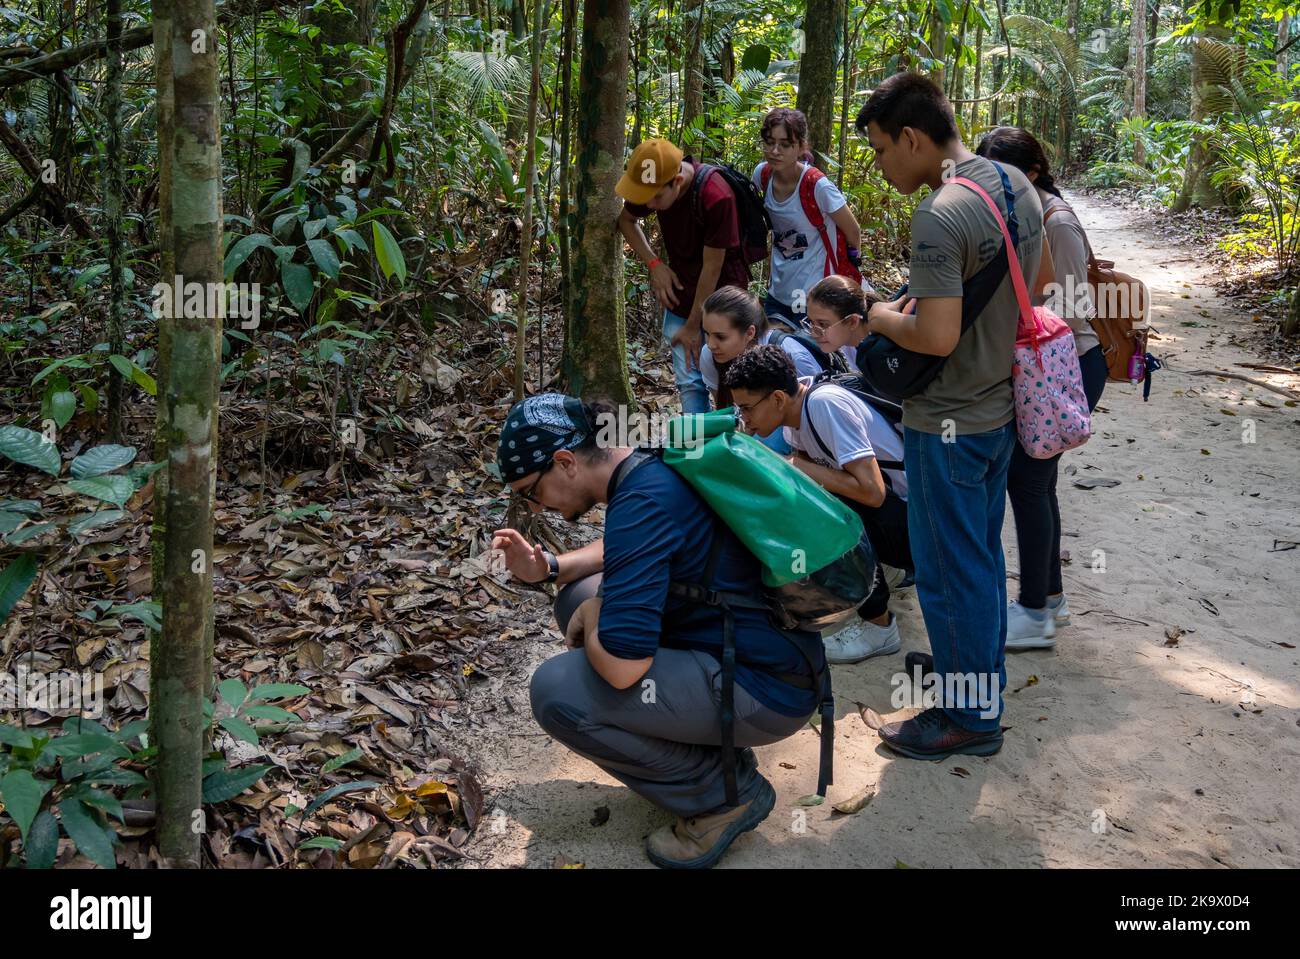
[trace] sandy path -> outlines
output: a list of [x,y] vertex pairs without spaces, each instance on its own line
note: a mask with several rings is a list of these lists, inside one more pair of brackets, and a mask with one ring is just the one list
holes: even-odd
[[[1061,486],[1067,593],[1075,616],[1052,650],[1009,655],[1005,747],[996,757],[925,763],[893,758],[856,714],[855,700],[889,712],[890,676],[902,668],[903,654],[836,669],[837,735],[835,802],[875,785],[873,804],[853,817],[792,804],[815,787],[818,736],[810,729],[758,753],[762,769],[778,790],[778,806],[766,823],[734,845],[721,867],[822,866],[1232,866],[1300,866],[1300,596],[1300,549],[1271,551],[1275,540],[1300,541],[1300,483],[1296,476],[1300,408],[1285,408],[1282,396],[1238,382],[1162,371],[1149,404],[1128,384],[1107,384],[1093,440],[1064,459]],[[476,692],[495,712],[451,742],[481,764],[492,813],[468,851],[482,866],[551,866],[559,855],[592,867],[647,866],[642,838],[668,817],[554,742],[533,723],[528,707],[526,671]],[[1156,237],[1144,220],[1099,198],[1072,198],[1096,249],[1149,282],[1160,339],[1152,348],[1176,369],[1230,369],[1298,388],[1300,379],[1241,370],[1231,364],[1255,359],[1231,341],[1251,322],[1205,286],[1200,251]],[[907,650],[928,648],[912,590],[895,603]],[[1071,483],[1084,475],[1119,479],[1117,487],[1082,490]],[[1017,566],[1010,510],[1004,532],[1009,571]],[[537,643],[531,663],[559,651],[558,644]],[[1166,646],[1166,627],[1187,629],[1175,647]],[[608,822],[591,825],[596,807],[608,807]],[[1242,442],[1250,420],[1256,442]]]

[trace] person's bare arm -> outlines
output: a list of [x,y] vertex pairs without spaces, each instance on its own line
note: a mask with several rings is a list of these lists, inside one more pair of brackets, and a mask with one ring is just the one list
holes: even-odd
[[606,651],[600,643],[598,627],[594,626],[586,634],[584,646],[590,663],[595,672],[616,689],[625,689],[635,684],[647,673],[653,662],[653,657],[634,660],[619,658]]
[[[624,206],[617,221],[617,226],[637,257],[647,266],[656,259],[657,255],[645,234],[638,220]],[[649,273],[652,289],[662,308],[674,310],[678,307],[677,291],[682,289],[683,285],[674,272],[667,264],[660,262]]]
[[845,236],[847,247],[858,248],[861,243],[861,228],[847,204],[829,216],[835,224],[840,233]]
[[875,303],[869,312],[868,331],[881,334],[904,348],[929,355],[948,356],[954,351],[961,337],[962,297],[927,297],[917,300],[914,314],[889,309],[889,303]]
[[[530,544],[514,529],[506,528],[495,531],[491,547],[502,551],[507,567],[515,577],[524,582],[534,583],[543,581],[549,573],[549,567],[543,555],[544,549],[540,544]],[[603,537],[575,550],[558,555],[559,574],[556,582],[561,585],[574,581],[603,570]]]
[[703,265],[697,286],[695,300],[687,320],[698,329],[702,321],[703,305],[705,301],[716,289],[727,251],[725,249],[706,246],[703,249]]
[[885,501],[886,487],[875,456],[868,456],[849,462],[844,469],[833,469],[798,456],[792,461],[794,465],[829,492],[840,495],[873,508],[881,505]]

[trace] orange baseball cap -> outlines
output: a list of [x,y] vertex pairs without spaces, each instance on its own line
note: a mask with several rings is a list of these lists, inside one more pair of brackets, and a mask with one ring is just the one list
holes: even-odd
[[616,193],[633,204],[644,205],[680,171],[683,157],[682,151],[670,141],[656,138],[644,141],[634,149],[627,163],[625,173],[616,185]]

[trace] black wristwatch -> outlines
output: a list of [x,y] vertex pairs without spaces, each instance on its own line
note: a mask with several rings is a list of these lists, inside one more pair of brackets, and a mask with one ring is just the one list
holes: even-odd
[[552,552],[544,550],[543,555],[548,565],[548,573],[543,582],[550,583],[556,582],[559,574],[559,565],[557,556]]

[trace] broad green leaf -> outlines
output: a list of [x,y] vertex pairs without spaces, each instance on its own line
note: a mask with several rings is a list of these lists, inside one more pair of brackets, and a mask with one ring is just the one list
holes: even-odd
[[330,788],[315,798],[304,811],[304,816],[309,815],[331,799],[346,793],[369,789],[377,788],[380,784],[376,782],[364,781],[353,783],[343,783]]
[[357,747],[341,755],[328,760],[321,768],[320,775],[323,776],[346,765],[362,756],[363,752],[361,748]]
[[280,722],[295,722],[300,718],[288,710],[281,707],[270,705],[254,705],[244,709],[242,713],[245,717],[261,719],[268,719]]
[[309,241],[317,237],[326,225],[326,218],[320,218],[306,221],[303,225],[304,237]]
[[248,698],[248,690],[244,683],[236,678],[229,678],[220,682],[217,687],[217,691],[222,700],[229,704],[232,708],[237,710]]
[[77,790],[75,794],[78,799],[87,805],[96,807],[115,817],[120,821],[124,821],[122,806],[118,799],[106,791],[95,789],[87,785]]
[[5,536],[5,541],[13,545],[18,545],[52,530],[56,529],[58,524],[54,522],[37,524],[9,534]]
[[281,262],[281,280],[286,295],[300,314],[306,311],[314,294],[314,283],[310,269],[303,264],[286,261]]
[[155,379],[146,371],[138,366],[134,366],[131,375],[131,379],[149,395],[152,396],[157,396],[157,385]]
[[60,801],[59,807],[64,828],[81,853],[103,868],[110,869],[115,868],[115,859],[109,834],[100,822],[92,809],[76,799]]
[[135,448],[113,444],[106,444],[94,447],[73,459],[70,465],[71,475],[78,479],[102,475],[129,464],[135,459],[137,452]]
[[102,770],[87,772],[84,777],[86,782],[113,785],[123,785],[127,786],[144,784],[148,782],[147,778],[135,771],[114,766]]
[[337,279],[340,272],[340,262],[331,242],[323,239],[312,239],[307,241],[307,245],[315,261],[322,271],[332,279]]
[[255,233],[243,237],[236,241],[227,254],[224,263],[224,276],[228,280],[232,277],[237,268],[245,262],[255,249],[273,245],[274,241],[270,235],[259,233]]
[[203,781],[202,799],[204,803],[218,803],[232,798],[238,795],[261,779],[272,766],[268,764],[258,764],[253,766],[230,770],[221,770],[210,775]]
[[31,381],[31,385],[34,386],[51,373],[64,366],[75,369],[88,369],[91,364],[79,356],[73,356],[54,361],[41,370]]
[[0,454],[16,462],[36,468],[52,476],[57,476],[60,470],[61,462],[57,447],[40,433],[13,425],[0,427]]
[[343,841],[335,837],[325,836],[316,836],[298,845],[296,849],[301,850],[320,849],[339,850],[343,845]]
[[256,686],[248,697],[250,701],[262,701],[289,698],[295,698],[311,692],[309,688],[298,684],[284,683],[275,683]]
[[8,512],[19,513],[31,517],[40,515],[41,511],[41,505],[39,501],[30,499],[22,500],[7,499],[0,502],[0,510]]
[[134,485],[128,477],[119,475],[97,476],[70,480],[67,485],[78,493],[110,503],[121,508],[135,491]]
[[77,391],[81,394],[83,405],[87,413],[94,413],[98,409],[99,401],[99,397],[95,388],[87,384],[81,384],[76,387]]
[[369,252],[369,247],[362,236],[355,230],[349,228],[337,231],[337,235],[344,241],[348,248],[349,254],[358,247],[364,251]]
[[755,70],[764,74],[772,58],[772,51],[766,44],[754,44],[747,47],[742,57],[740,67],[741,71]]
[[105,510],[87,514],[67,527],[68,534],[75,536],[79,535],[87,530],[115,522],[125,517],[126,513],[122,510]]
[[120,355],[114,354],[109,357],[110,363],[124,379],[131,379],[135,365],[127,358]]
[[245,721],[237,717],[228,717],[219,721],[219,725],[236,738],[254,745],[258,745],[259,737],[256,731]]
[[95,278],[107,272],[109,268],[108,264],[103,263],[93,265],[79,273],[74,283],[74,290],[81,288]]
[[27,553],[20,556],[0,571],[0,623],[5,620],[35,579],[38,572],[38,565],[34,555]]
[[0,535],[11,532],[29,518],[21,514],[0,510]]
[[25,731],[0,722],[0,744],[23,749],[30,749],[33,745],[33,740],[31,735]]
[[138,601],[133,603],[113,605],[107,611],[106,615],[131,616],[139,620],[151,629],[157,631],[161,630],[161,604],[147,601]]
[[397,241],[389,230],[377,220],[372,223],[372,230],[377,258],[386,278],[397,275],[399,285],[404,285],[407,273],[404,256]]
[[50,756],[69,757],[77,757],[102,753],[119,758],[127,758],[131,755],[130,751],[111,736],[100,733],[84,733],[60,736],[46,747],[46,751]]
[[76,409],[76,395],[69,391],[60,391],[54,393],[50,398],[50,413],[56,424],[60,429],[67,424],[74,414]]
[[52,868],[57,854],[59,833],[58,822],[48,810],[43,810],[38,813],[22,846],[26,856],[26,868],[31,869],[47,869]]
[[6,812],[16,823],[25,842],[28,830],[40,807],[41,802],[53,784],[45,780],[37,780],[28,770],[13,770],[5,775],[0,782],[0,796],[4,801]]

